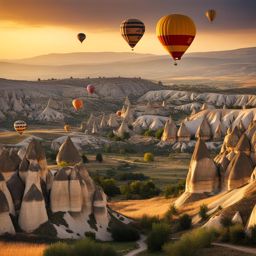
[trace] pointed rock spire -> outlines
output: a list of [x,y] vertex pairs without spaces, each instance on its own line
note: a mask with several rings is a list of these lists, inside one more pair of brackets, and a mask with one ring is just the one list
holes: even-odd
[[59,151],[57,155],[56,160],[57,164],[65,163],[69,165],[74,165],[80,162],[81,162],[81,157],[78,151],[74,145],[70,137],[68,136],[64,143],[60,146]]
[[216,187],[215,181],[217,176],[217,169],[213,160],[211,159],[210,154],[203,140],[199,139],[198,139],[192,156],[186,181],[186,192],[195,193],[202,193],[206,192],[211,193],[215,191]]
[[201,124],[198,128],[196,133],[195,136],[198,139],[199,138],[205,141],[210,140],[211,136],[211,128],[206,118],[204,118]]
[[176,141],[177,133],[177,128],[175,124],[172,120],[168,119],[165,124],[165,125],[161,139],[163,141],[167,141],[171,143],[174,143]]
[[191,135],[189,131],[184,122],[182,123],[181,124],[181,125],[177,133],[178,141],[183,142],[189,142],[191,137]]

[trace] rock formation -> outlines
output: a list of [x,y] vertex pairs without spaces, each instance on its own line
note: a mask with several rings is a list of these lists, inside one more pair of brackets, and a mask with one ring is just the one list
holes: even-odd
[[122,138],[126,135],[124,134],[130,134],[131,131],[128,126],[125,119],[124,119],[121,124],[118,130],[113,132],[115,133],[114,134],[119,137]]
[[177,135],[177,128],[175,124],[172,120],[168,119],[165,124],[163,132],[161,139],[162,141],[171,142],[169,143],[174,143],[176,141]]
[[200,139],[205,141],[210,140],[212,134],[211,133],[211,128],[206,118],[204,118],[200,126],[199,126],[195,135],[195,136],[198,140],[200,137]]
[[182,123],[177,133],[178,141],[183,142],[189,142],[191,137],[191,135],[189,131],[184,123]]
[[78,151],[74,145],[70,137],[67,137],[66,141],[62,144],[57,155],[56,160],[57,164],[59,165],[63,164],[74,165],[80,162],[81,161],[81,157]]
[[0,189],[0,224],[0,235],[9,234],[15,235],[15,230],[11,219],[9,213],[10,211],[8,201],[4,193]]
[[199,139],[196,144],[194,152],[192,156],[186,181],[186,192],[193,193],[206,193],[204,192],[213,193],[216,189],[216,185],[215,181],[217,176],[217,169],[214,162],[211,158],[207,148],[203,140]]
[[116,115],[115,114],[111,114],[109,118],[108,123],[107,122],[108,127],[112,128],[116,128],[120,125],[119,124],[116,119]]

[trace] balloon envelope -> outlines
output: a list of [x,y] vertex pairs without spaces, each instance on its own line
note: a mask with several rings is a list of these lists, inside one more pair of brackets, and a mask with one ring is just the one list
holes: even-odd
[[83,101],[79,99],[74,99],[72,102],[74,108],[77,110],[81,109],[83,106]]
[[95,87],[92,85],[88,85],[87,87],[87,91],[89,94],[93,94],[95,91]]
[[19,120],[18,120],[14,122],[14,128],[21,136],[23,133],[27,128],[27,125],[25,121]]
[[174,14],[165,16],[160,19],[157,24],[156,31],[157,36],[163,47],[167,50],[174,60],[180,60],[183,55],[189,47],[193,41],[195,37],[196,33],[196,28],[194,23],[192,19],[187,16],[178,14]]
[[216,17],[216,11],[213,9],[209,9],[211,10],[207,10],[205,13],[205,15],[210,22],[213,22]]
[[71,130],[71,129],[70,125],[66,124],[65,126],[64,124],[64,129],[66,132],[70,132]]
[[120,26],[121,35],[130,46],[133,49],[140,40],[144,34],[145,32],[145,26],[143,22],[137,19],[127,19],[122,22]]
[[83,33],[79,33],[77,36],[78,40],[82,43],[86,38],[86,35]]
[[122,114],[122,110],[121,112],[120,110],[116,112],[116,115],[120,117]]

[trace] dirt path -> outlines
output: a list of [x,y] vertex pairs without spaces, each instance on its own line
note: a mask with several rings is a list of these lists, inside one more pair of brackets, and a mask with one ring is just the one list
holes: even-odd
[[137,242],[138,248],[131,251],[124,256],[135,256],[140,253],[146,250],[147,250],[147,246],[145,242],[146,240],[146,236],[142,235],[141,236],[141,237],[139,241]]
[[244,252],[250,254],[256,255],[256,248],[252,248],[248,247],[240,246],[233,245],[221,243],[212,243],[212,245],[217,246],[224,247],[239,251]]

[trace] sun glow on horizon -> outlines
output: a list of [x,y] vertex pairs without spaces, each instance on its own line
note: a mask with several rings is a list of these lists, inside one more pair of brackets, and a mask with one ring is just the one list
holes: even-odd
[[[15,59],[31,57],[46,54],[52,53],[91,52],[130,52],[131,50],[128,45],[123,39],[120,34],[119,29],[99,32],[99,31],[80,30],[72,28],[68,28],[63,26],[29,26],[1,20],[0,25],[1,38],[0,59]],[[256,38],[255,30],[247,30],[237,31],[225,32],[219,31],[197,31],[197,35],[188,52],[201,52],[227,50],[246,47],[251,47],[255,46]],[[151,32],[146,32],[144,36],[135,48],[135,53],[146,53],[163,55],[167,54],[159,42],[155,34]],[[80,32],[86,33],[87,37],[82,45],[75,36]]]

